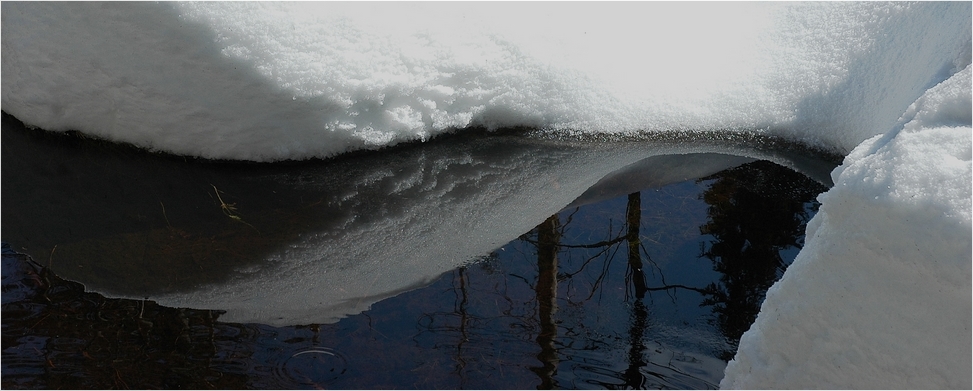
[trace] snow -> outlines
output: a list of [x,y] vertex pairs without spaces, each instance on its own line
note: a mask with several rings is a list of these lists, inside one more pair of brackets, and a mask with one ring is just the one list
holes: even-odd
[[[757,321],[744,337],[721,386],[728,388],[971,388],[971,362],[971,7],[970,3],[567,3],[416,4],[292,3],[2,3],[2,109],[28,124],[54,131],[72,130],[157,151],[210,158],[265,161],[327,157],[358,149],[371,149],[472,128],[534,127],[560,136],[689,130],[707,132],[742,131],[777,136],[848,155],[832,175],[835,187],[821,196],[821,210],[809,225],[806,247],[768,295]],[[343,308],[322,308],[322,319],[361,310],[379,297],[411,287],[447,265],[429,263],[439,255],[471,260],[533,226],[614,171],[648,157],[693,153],[728,153],[754,159],[758,153],[734,146],[697,146],[640,150],[636,144],[609,152],[593,142],[568,153],[562,148],[543,149],[550,156],[511,153],[504,165],[490,166],[460,154],[446,161],[430,156],[428,166],[402,161],[396,167],[405,171],[361,178],[360,188],[377,187],[386,194],[416,197],[392,213],[348,222],[342,240],[331,231],[311,232],[284,254],[289,268],[279,279],[246,279],[162,300],[200,307],[225,308],[227,297],[238,298],[226,319],[305,322],[308,309],[334,298]],[[314,259],[376,259],[401,254],[404,267],[429,268],[405,275],[376,264],[329,267]],[[434,240],[460,228],[481,235],[459,249]],[[372,240],[376,232],[395,239],[351,249],[341,243]],[[337,274],[338,289],[313,285],[314,277]],[[338,292],[371,274],[375,288]],[[558,192],[535,178],[555,178]]]

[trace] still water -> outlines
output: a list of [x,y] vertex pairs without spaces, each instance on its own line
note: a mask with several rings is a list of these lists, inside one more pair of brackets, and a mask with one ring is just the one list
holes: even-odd
[[[292,323],[229,320],[222,309],[174,308],[150,299],[108,297],[62,277],[57,265],[100,266],[84,258],[65,243],[48,252],[24,255],[23,243],[38,239],[8,232],[34,229],[10,220],[9,169],[4,171],[3,321],[2,387],[7,388],[508,388],[716,388],[742,334],[752,324],[767,288],[780,277],[802,246],[805,225],[817,209],[816,198],[827,186],[770,161],[717,154],[696,154],[692,159],[711,162],[703,176],[653,182],[644,160],[610,174],[540,224],[483,256],[460,260],[418,287],[365,300],[364,310],[319,317],[329,321]],[[193,284],[217,284],[202,271]],[[258,235],[272,236],[256,217],[242,216],[265,230]],[[168,213],[157,224],[176,224]],[[236,222],[238,232],[258,231]],[[129,253],[112,249],[105,259]],[[10,144],[4,136],[5,169]],[[92,286],[114,286],[92,279]],[[387,256],[385,266],[401,261]],[[68,208],[60,214],[85,213]],[[648,166],[663,164],[657,156]],[[173,268],[188,268],[174,260]],[[188,232],[169,228],[171,234]]]

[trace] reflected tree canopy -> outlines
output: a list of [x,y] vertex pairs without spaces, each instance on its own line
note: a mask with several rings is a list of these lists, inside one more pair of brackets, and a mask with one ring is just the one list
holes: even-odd
[[741,336],[755,320],[767,289],[780,278],[789,263],[785,261],[782,252],[799,249],[803,246],[806,223],[819,206],[814,197],[828,189],[806,177],[780,166],[762,160],[723,171],[697,181],[713,181],[700,197],[708,204],[708,221],[700,227],[700,234],[709,235],[712,239],[701,244],[701,255],[713,262],[713,269],[721,274],[719,281],[709,284],[705,289],[707,297],[703,305],[712,305],[719,328],[733,348],[721,352],[721,359],[732,359]]

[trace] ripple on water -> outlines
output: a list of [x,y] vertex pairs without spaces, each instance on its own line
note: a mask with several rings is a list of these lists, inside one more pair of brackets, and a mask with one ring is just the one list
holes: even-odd
[[563,359],[567,370],[559,371],[559,377],[565,388],[584,389],[615,389],[619,388],[652,389],[716,389],[719,378],[712,377],[717,373],[721,373],[725,363],[708,355],[673,349],[659,342],[645,340],[643,348],[634,352],[620,345],[606,345],[596,349],[585,349],[562,351],[565,355]]
[[302,350],[293,354],[278,365],[273,374],[285,385],[294,385],[320,387],[327,385],[341,377],[347,370],[347,361],[342,354],[332,349],[319,347]]

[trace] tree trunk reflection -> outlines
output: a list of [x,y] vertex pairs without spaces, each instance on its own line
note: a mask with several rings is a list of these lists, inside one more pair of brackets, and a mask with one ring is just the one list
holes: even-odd
[[624,374],[627,386],[637,389],[644,388],[646,380],[640,369],[646,365],[643,355],[646,348],[643,339],[644,334],[648,325],[648,312],[642,300],[647,290],[641,255],[640,227],[641,223],[641,192],[637,192],[628,195],[628,199],[626,211],[628,254],[628,266],[635,295],[630,318],[629,342],[630,346],[628,357],[629,365]]
[[557,215],[553,215],[537,227],[538,237],[537,242],[538,276],[535,288],[540,328],[536,341],[541,350],[537,357],[543,366],[531,369],[540,377],[541,382],[536,388],[541,389],[554,389],[553,377],[556,372],[558,360],[557,353],[554,343],[557,333],[557,326],[555,320],[555,314],[557,307],[557,254],[559,250],[560,232],[559,234],[560,223]]

